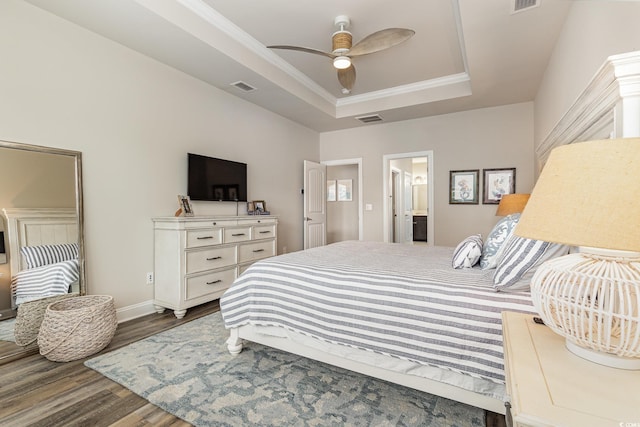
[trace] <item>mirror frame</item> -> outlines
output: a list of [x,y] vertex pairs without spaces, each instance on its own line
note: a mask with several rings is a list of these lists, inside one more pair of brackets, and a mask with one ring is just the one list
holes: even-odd
[[[76,213],[78,221],[78,250],[79,278],[79,294],[84,296],[87,292],[87,286],[85,260],[84,226],[83,207],[82,166],[82,153],[78,151],[41,146],[9,141],[0,140],[0,148],[4,148],[43,153],[67,156],[75,158],[75,187]],[[0,355],[0,365],[38,352],[37,344],[32,344],[25,347],[18,347],[15,352]]]

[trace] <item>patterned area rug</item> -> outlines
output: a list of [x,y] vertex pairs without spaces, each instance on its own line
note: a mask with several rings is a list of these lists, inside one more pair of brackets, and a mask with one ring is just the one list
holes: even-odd
[[7,341],[15,342],[14,327],[15,322],[15,318],[10,318],[12,319],[8,319],[0,321],[0,340]]
[[228,354],[225,342],[228,332],[224,329],[220,313],[214,313],[111,352],[86,361],[85,365],[115,381],[170,413],[196,426],[461,426],[485,426],[484,410],[396,385],[249,342],[238,357]]

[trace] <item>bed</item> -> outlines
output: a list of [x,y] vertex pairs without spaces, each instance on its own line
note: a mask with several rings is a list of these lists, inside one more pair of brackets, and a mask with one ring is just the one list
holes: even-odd
[[478,267],[452,269],[453,248],[373,242],[348,241],[308,250],[282,255],[257,262],[242,274],[219,300],[225,325],[230,331],[228,346],[230,353],[240,353],[244,340],[255,342],[499,413],[505,413],[504,402],[509,399],[505,392],[502,341],[501,312],[507,310],[535,314],[528,290],[497,292],[492,279],[495,270],[483,270]]
[[80,268],[78,258],[78,218],[75,209],[69,208],[4,208],[3,212],[7,221],[8,241],[12,279],[12,304],[14,308],[23,303],[51,296],[79,291]]

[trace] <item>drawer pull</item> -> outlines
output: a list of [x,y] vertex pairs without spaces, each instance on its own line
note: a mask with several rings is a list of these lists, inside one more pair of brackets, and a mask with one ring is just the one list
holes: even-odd
[[223,258],[220,256],[215,256],[217,257],[206,258],[208,261],[213,260],[217,260]]
[[231,235],[234,237],[241,236],[243,236],[245,235],[245,233],[236,233]]
[[219,279],[211,282],[206,282],[207,285],[210,285],[222,282],[222,281],[223,280]]
[[269,231],[261,231],[258,233],[263,234],[267,234],[271,232]]
[[205,236],[201,237],[197,237],[198,240],[212,239],[215,237],[211,236]]
[[263,249],[257,249],[252,251],[255,253],[262,252],[265,250]]

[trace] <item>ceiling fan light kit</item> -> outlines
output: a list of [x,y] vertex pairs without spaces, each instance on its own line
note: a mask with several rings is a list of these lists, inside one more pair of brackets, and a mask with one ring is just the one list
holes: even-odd
[[345,56],[338,56],[333,60],[333,64],[336,69],[345,69],[350,67],[351,65],[351,60],[349,57]]
[[352,46],[352,35],[347,29],[350,25],[350,18],[344,15],[340,15],[334,19],[334,23],[339,29],[332,34],[332,51],[331,53],[311,48],[297,46],[283,45],[266,46],[272,49],[282,49],[293,50],[320,55],[332,58],[334,67],[338,72],[338,80],[342,87],[342,94],[350,94],[355,82],[356,71],[351,61],[353,57],[369,54],[390,48],[407,40],[415,34],[413,30],[401,28],[389,28],[372,33]]

